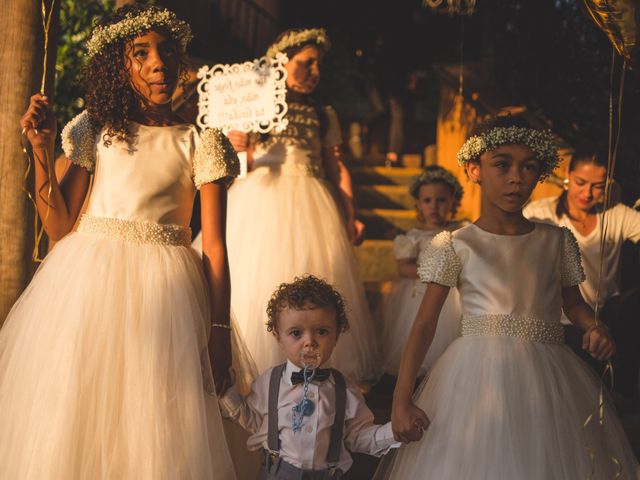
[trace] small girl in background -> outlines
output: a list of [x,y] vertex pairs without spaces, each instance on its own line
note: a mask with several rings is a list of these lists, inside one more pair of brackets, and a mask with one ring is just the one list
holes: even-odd
[[[518,117],[499,117],[479,127],[458,153],[458,162],[465,167],[471,181],[481,186],[481,214],[477,221],[454,232],[444,231],[434,238],[428,251],[419,260],[418,275],[428,286],[420,306],[403,355],[392,407],[392,426],[399,441],[423,441],[402,447],[394,460],[388,479],[425,479],[458,480],[498,479],[543,480],[637,478],[639,467],[607,393],[602,398],[603,423],[599,421],[601,380],[565,345],[560,318],[561,309],[583,333],[582,347],[599,361],[610,359],[616,347],[605,326],[595,321],[594,313],[582,298],[578,286],[584,279],[577,241],[568,229],[527,220],[521,211],[538,181],[545,178],[558,165],[557,147],[550,133],[531,129]],[[418,394],[413,396],[415,379],[434,337],[441,309],[452,287],[459,289],[462,311],[461,336],[454,340],[436,363]]]
[[[385,333],[384,337],[385,370],[388,374],[397,375],[404,347],[426,287],[418,278],[416,262],[419,254],[427,247],[434,236],[444,230],[453,231],[464,225],[452,220],[462,199],[463,189],[456,177],[444,168],[437,166],[425,167],[423,173],[415,178],[408,191],[416,201],[415,206],[420,226],[395,237],[393,244],[393,253],[396,259],[399,278],[394,281],[392,288],[382,307],[382,314]],[[458,334],[460,315],[460,309],[457,291],[452,290],[449,295],[441,313],[433,343],[420,369],[419,376],[425,375],[445,349]]]

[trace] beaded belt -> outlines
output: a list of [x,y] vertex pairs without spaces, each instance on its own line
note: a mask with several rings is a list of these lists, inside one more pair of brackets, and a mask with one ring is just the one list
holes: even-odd
[[284,176],[309,176],[323,178],[324,176],[324,171],[322,167],[318,165],[294,163],[270,163],[266,162],[261,164],[259,163],[254,164],[254,170],[257,171],[262,170],[264,173],[277,174]]
[[77,231],[87,233],[98,234],[113,238],[141,244],[153,244],[175,246],[189,246],[191,242],[191,228],[173,224],[160,224],[152,222],[127,220],[114,218],[98,217],[84,214],[81,218]]
[[510,315],[482,315],[464,316],[462,320],[461,329],[462,336],[508,336],[520,338],[529,341],[543,343],[564,344],[564,330],[560,323],[553,323],[541,320],[539,318],[520,315],[508,314]]

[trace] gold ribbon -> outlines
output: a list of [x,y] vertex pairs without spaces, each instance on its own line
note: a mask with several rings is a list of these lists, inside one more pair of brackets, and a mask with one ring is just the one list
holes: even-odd
[[[45,228],[50,212],[52,188],[53,173],[50,160],[46,149],[44,161],[46,165],[48,180],[48,184],[46,204],[47,205],[46,212],[40,228],[38,225],[38,217],[37,204],[27,185],[30,172],[34,161],[29,151],[30,146],[26,134],[26,128],[21,131],[21,144],[22,150],[26,157],[27,166],[23,178],[23,190],[32,204],[35,210],[34,221],[34,247],[32,253],[32,260],[37,263],[43,262],[43,258],[39,254],[40,243],[45,233]],[[43,69],[40,92],[44,96],[45,90],[47,70],[49,35],[50,27],[54,9],[55,0],[51,1],[50,9],[48,12],[45,4],[45,0],[41,0],[41,8],[42,24],[44,36]],[[39,130],[35,129],[36,136]]]
[[[607,212],[610,207],[611,199],[611,189],[621,131],[622,107],[625,74],[628,60],[623,60],[618,94],[617,117],[617,130],[614,142],[614,94],[613,90],[616,53],[614,48],[612,57],[610,81],[609,122],[609,139],[607,173],[605,181],[605,193],[603,205],[599,243],[599,251],[600,255],[594,312],[594,323],[597,327],[600,322],[600,301],[601,285],[606,234],[608,227],[608,221]],[[609,360],[601,377],[600,387],[597,407],[587,418],[583,424],[583,430],[585,430],[597,414],[600,429],[604,429],[605,421],[604,396],[605,378],[609,373],[611,380],[611,389],[613,389],[614,381],[614,370],[611,361]],[[586,433],[585,435],[585,447],[591,463],[591,472],[587,479],[592,480],[595,472],[595,452],[586,442]],[[618,458],[609,454],[608,457],[615,466],[615,473],[613,480],[622,479],[622,465]]]

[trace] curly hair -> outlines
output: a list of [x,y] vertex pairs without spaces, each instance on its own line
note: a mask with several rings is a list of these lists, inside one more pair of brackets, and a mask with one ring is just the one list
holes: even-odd
[[273,294],[268,304],[266,311],[269,319],[266,324],[268,333],[277,331],[279,315],[286,308],[297,310],[305,310],[329,308],[335,313],[338,334],[347,331],[349,327],[345,309],[344,301],[340,293],[326,281],[312,275],[306,275],[300,277],[296,277],[292,283],[281,283]]
[[[143,97],[131,84],[129,70],[131,63],[125,54],[125,47],[131,44],[134,37],[117,39],[102,48],[100,52],[90,58],[82,68],[82,81],[85,92],[85,101],[91,124],[98,131],[104,127],[107,127],[102,138],[105,146],[111,145],[114,139],[131,144],[133,140],[128,127],[128,120],[131,114],[139,108]],[[104,16],[97,22],[96,26],[104,26],[117,23],[124,19],[128,14],[138,14],[145,11],[160,11],[159,7],[137,4],[128,4],[121,7],[112,13]],[[181,66],[179,76],[180,84],[184,87],[188,79],[186,64],[181,56],[180,61]],[[162,33],[171,34],[165,30],[161,29]]]

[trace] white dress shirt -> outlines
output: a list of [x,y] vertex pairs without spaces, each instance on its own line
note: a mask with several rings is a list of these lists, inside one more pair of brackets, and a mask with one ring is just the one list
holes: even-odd
[[[551,197],[532,202],[525,207],[523,211],[524,216],[530,219],[567,227],[572,231],[578,243],[582,257],[582,263],[587,278],[579,287],[586,302],[595,308],[598,276],[600,265],[600,238],[602,227],[602,213],[597,214],[596,221],[596,227],[586,235],[582,235],[573,225],[566,214],[559,218],[556,213],[558,202],[558,197]],[[601,306],[611,297],[619,294],[620,264],[620,259],[622,244],[628,240],[637,243],[640,239],[640,213],[622,204],[618,204],[607,211],[607,228],[602,263],[602,277],[599,297]]]
[[[291,381],[291,373],[301,370],[288,360],[281,379],[278,403],[278,415],[280,446],[280,457],[285,461],[299,468],[320,470],[327,468],[326,459],[335,412],[335,382],[332,374],[326,381],[318,383],[310,383],[308,389],[308,397],[316,406],[311,416],[303,418],[302,429],[294,433],[292,427],[292,408],[300,402],[303,396],[303,384],[293,385]],[[358,452],[379,456],[401,445],[394,440],[390,422],[383,425],[374,424],[374,415],[367,406],[356,384],[345,377],[347,385],[343,444],[339,461],[337,466],[344,472],[348,471],[353,462],[349,451]],[[223,414],[232,418],[252,434],[247,442],[248,449],[252,451],[267,448],[269,383],[272,369],[268,369],[253,382],[251,393],[246,398],[242,398],[235,388],[231,388],[220,400]]]

